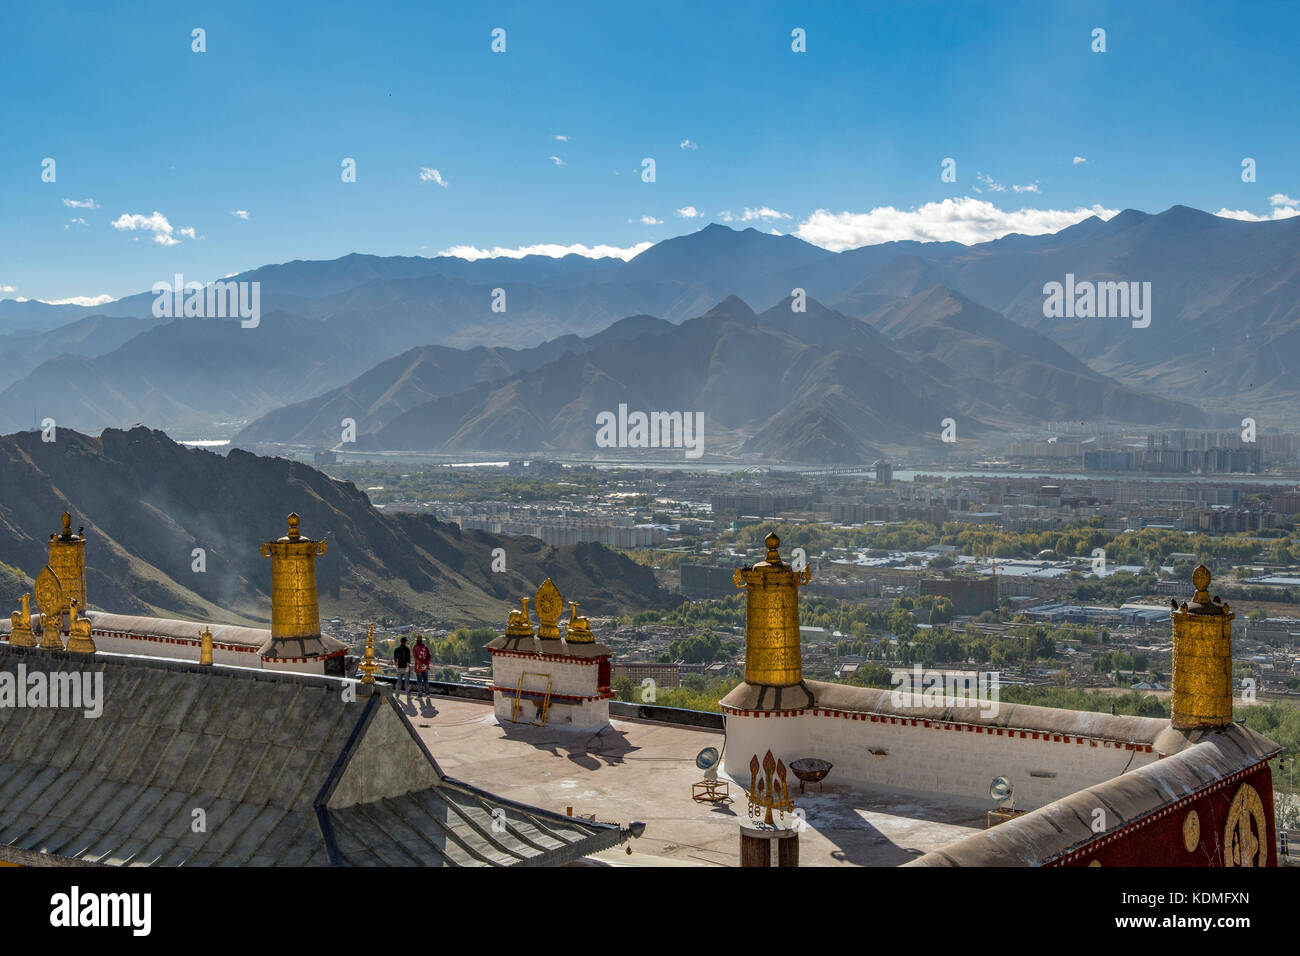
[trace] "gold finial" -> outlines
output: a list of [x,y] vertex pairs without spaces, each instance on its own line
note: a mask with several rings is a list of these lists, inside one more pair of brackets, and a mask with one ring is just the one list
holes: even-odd
[[774,532],[770,532],[766,537],[764,542],[767,549],[766,561],[770,564],[777,564],[782,563],[778,549],[780,543],[780,539]]
[[79,603],[73,598],[69,606],[69,639],[66,646],[67,651],[77,653],[95,653],[96,649],[92,634],[92,624],[88,617],[80,615]]
[[594,643],[595,638],[591,630],[590,623],[587,617],[578,615],[578,602],[569,602],[570,610],[570,617],[566,626],[565,639],[571,643]]
[[287,536],[289,540],[296,541],[301,537],[299,529],[300,517],[296,512],[290,514],[287,519],[288,525],[288,532]]
[[363,675],[361,683],[373,685],[375,683],[374,674],[381,668],[375,662],[374,635],[374,626],[372,622],[369,626],[367,642],[359,669]]
[[20,610],[11,613],[11,630],[9,642],[12,646],[18,646],[31,647],[36,645],[36,641],[32,631],[31,624],[30,599],[28,594],[24,593],[20,600]]
[[202,665],[213,665],[213,651],[212,636],[209,628],[205,626],[204,631],[200,634],[201,641],[200,656],[199,663]]
[[506,635],[510,637],[533,637],[534,633],[528,613],[528,597],[520,597],[521,610],[510,611],[508,619]]
[[558,588],[548,576],[539,588],[535,597],[535,606],[539,623],[537,637],[543,639],[556,639],[560,637],[558,622],[563,610],[563,600]]
[[61,536],[64,540],[71,538],[71,516],[69,512],[65,511],[62,515],[62,532]]
[[1211,581],[1211,573],[1205,565],[1198,565],[1193,572],[1192,580],[1195,590],[1193,601],[1197,603],[1210,603],[1208,588]]

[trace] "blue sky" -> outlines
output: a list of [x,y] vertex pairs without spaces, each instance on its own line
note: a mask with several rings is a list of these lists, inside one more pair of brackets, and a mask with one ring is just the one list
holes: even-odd
[[[1053,231],[1093,209],[1160,211],[1176,203],[1261,217],[1290,214],[1300,190],[1294,49],[1300,6],[1286,3],[949,3],[781,4],[81,3],[6,4],[0,10],[0,90],[0,296],[52,300],[138,292],[177,273],[207,280],[270,262],[331,258],[354,252],[429,256],[445,250],[606,245],[626,250],[720,221],[796,234],[832,249],[899,237],[986,239],[1007,231]],[[1241,182],[1242,158],[1257,160],[1257,182]],[[357,182],[340,181],[343,158],[357,160]],[[506,29],[506,53],[491,52],[491,30]],[[807,52],[792,52],[791,30],[806,30]],[[1106,29],[1106,53],[1092,53],[1092,30]],[[194,27],[206,30],[206,53],[191,51]],[[939,177],[945,157],[956,159],[956,183]],[[56,160],[56,182],[40,180],[45,157]],[[655,182],[640,177],[644,157],[656,159]]]

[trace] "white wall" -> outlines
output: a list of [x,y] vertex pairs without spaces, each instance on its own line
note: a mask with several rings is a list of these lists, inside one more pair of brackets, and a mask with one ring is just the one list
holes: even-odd
[[[872,722],[867,714],[856,720],[840,716],[819,716],[810,711],[795,717],[751,717],[726,714],[726,774],[748,786],[750,757],[756,753],[761,761],[768,748],[788,765],[794,758],[813,757],[829,760],[834,766],[826,782],[943,794],[966,799],[979,806],[992,807],[988,792],[993,777],[1005,776],[1013,783],[1016,808],[1030,810],[1154,761],[1157,754],[1125,749],[1122,744],[1070,738],[1070,743],[1024,737],[976,731],[968,725],[933,723],[931,727],[899,718],[898,723]],[[1031,771],[1055,773],[1054,777],[1031,776]],[[884,756],[871,753],[872,749],[888,751]]]
[[[177,643],[147,639],[112,633],[92,632],[97,651],[108,653],[129,654],[195,662],[199,661],[201,648],[198,643]],[[213,664],[270,669],[296,673],[315,674],[324,674],[324,661],[284,663],[268,663],[255,651],[235,651],[213,643]]]
[[[528,672],[524,685],[525,690],[544,691],[547,686],[546,678],[536,675],[543,674],[551,677],[551,694],[590,698],[598,695],[599,664],[593,660],[588,663],[548,660],[517,655],[493,654],[493,684],[509,690],[494,692],[494,711],[499,721],[509,723],[512,713],[515,693],[521,673]],[[608,699],[575,701],[560,700],[553,696],[548,711],[548,725],[567,725],[575,729],[601,729],[609,725]],[[536,705],[525,698],[520,701],[520,722],[535,721]]]

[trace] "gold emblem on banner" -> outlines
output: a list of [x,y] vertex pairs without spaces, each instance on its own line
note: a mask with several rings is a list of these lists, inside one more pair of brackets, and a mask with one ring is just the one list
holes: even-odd
[[1182,828],[1182,838],[1185,849],[1189,852],[1194,852],[1200,843],[1201,826],[1198,813],[1194,809],[1189,811],[1185,817]]
[[1268,824],[1260,795],[1251,785],[1243,783],[1237,791],[1229,808],[1224,835],[1224,866],[1261,867],[1268,865]]

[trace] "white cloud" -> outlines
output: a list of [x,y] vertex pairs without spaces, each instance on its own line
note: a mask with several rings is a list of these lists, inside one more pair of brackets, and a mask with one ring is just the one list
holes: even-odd
[[567,165],[564,160],[557,156],[552,155],[550,158],[556,166],[563,166]]
[[245,221],[249,219],[249,214],[247,210],[235,210],[231,212],[231,215]]
[[1267,198],[1273,209],[1268,215],[1259,216],[1245,210],[1230,210],[1224,207],[1215,213],[1216,216],[1245,221],[1273,221],[1291,218],[1300,214],[1300,201],[1292,198],[1282,193],[1276,193]]
[[697,218],[703,214],[695,207],[688,205],[675,210],[675,215],[685,219]]
[[45,304],[56,305],[74,305],[86,307],[95,307],[117,300],[113,296],[106,294],[95,296],[77,296],[56,300],[36,300]]
[[592,258],[615,257],[628,260],[654,244],[647,241],[628,247],[620,247],[609,245],[588,246],[584,244],[563,245],[551,243],[545,243],[513,248],[497,247],[485,249],[467,245],[455,246],[437,253],[438,256],[450,256],[473,260],[493,257],[520,258],[529,255],[559,257],[574,254]]
[[644,225],[658,225],[663,224],[663,221],[648,215],[644,215],[640,217],[639,222]]
[[688,138],[683,140],[679,145],[679,148],[683,149],[698,150],[698,144]]
[[423,167],[420,171],[419,177],[421,182],[427,182],[432,181],[444,188],[448,186],[448,183],[437,169],[433,168]]
[[68,230],[75,226],[87,227],[88,225],[87,221],[83,218],[79,217],[75,217],[65,224],[63,229]]
[[[151,216],[145,216],[141,214],[123,214],[112,222],[112,227],[120,231],[129,230],[142,230],[152,232],[154,242],[166,246],[173,246],[181,241],[173,236],[173,228],[165,216],[155,210]],[[187,226],[181,233],[193,238],[193,229]]]
[[16,291],[15,287],[8,285],[0,285],[0,293],[12,293]]
[[62,202],[66,207],[75,208],[96,209],[100,208],[98,203],[94,200],[90,198],[80,201],[68,198],[63,198]]
[[1072,163],[1075,165],[1085,164],[1089,161],[1085,158],[1077,155],[1073,157]]
[[[1007,186],[997,182],[991,177],[981,173],[977,173],[977,181],[984,183],[989,191],[1003,193],[1007,192]],[[1040,193],[1037,181],[1033,183],[1024,185],[1011,185],[1011,189],[1016,193]],[[976,193],[983,193],[981,189],[975,187]]]
[[193,227],[183,227],[178,230],[180,235],[184,236],[190,239],[195,239],[197,238]]
[[765,206],[757,208],[745,207],[742,213],[738,215],[732,213],[728,210],[719,213],[719,219],[724,222],[747,222],[763,220],[793,219],[790,215]]
[[566,142],[570,141],[567,135],[555,134],[553,138],[555,141]]
[[1071,210],[1039,209],[1001,210],[988,201],[964,197],[928,203],[910,210],[901,210],[891,206],[877,207],[866,213],[840,212],[818,209],[798,225],[794,234],[813,244],[835,251],[896,240],[949,241],[973,244],[992,240],[1011,233],[1034,235],[1055,232],[1095,215],[1107,220],[1119,212],[1096,204]]

